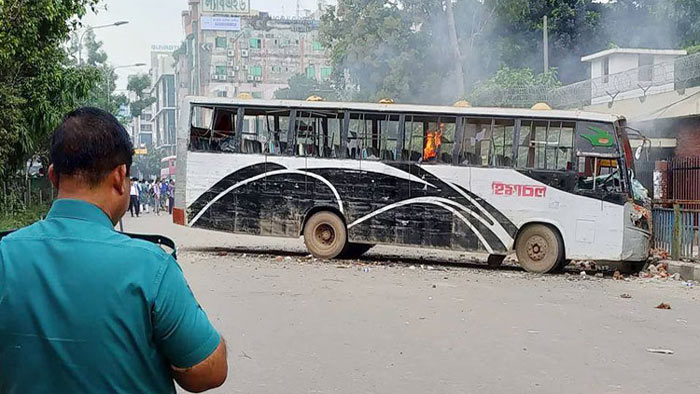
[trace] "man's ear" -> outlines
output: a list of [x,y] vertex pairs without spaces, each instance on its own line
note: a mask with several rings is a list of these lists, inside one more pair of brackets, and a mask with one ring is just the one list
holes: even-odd
[[128,186],[128,178],[126,165],[124,164],[118,166],[113,169],[110,175],[112,186],[120,195],[127,194],[129,193]]
[[49,179],[56,190],[58,190],[59,186],[59,177],[54,168],[53,164],[50,164],[48,170],[48,175]]

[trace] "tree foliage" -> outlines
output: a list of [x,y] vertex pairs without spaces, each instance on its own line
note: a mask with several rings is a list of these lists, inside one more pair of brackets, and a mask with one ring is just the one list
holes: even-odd
[[[334,85],[342,91],[341,96],[352,99],[373,101],[388,96],[402,102],[437,103],[446,104],[465,96],[470,97],[476,87],[502,80],[490,78],[501,70],[512,75],[528,70],[543,70],[543,16],[548,16],[549,64],[557,70],[557,77],[567,84],[589,78],[587,65],[580,61],[581,56],[605,49],[611,42],[624,47],[655,47],[668,48],[689,47],[700,44],[700,3],[696,0],[620,0],[605,2],[585,0],[337,0],[337,6],[327,8],[321,20],[321,36],[325,45],[330,48]],[[461,92],[459,73],[461,68],[466,92]],[[452,34],[452,20],[455,20],[456,46]]]
[[153,104],[156,99],[148,94],[151,86],[151,80],[149,74],[141,74],[129,75],[127,89],[135,94],[137,98],[137,100],[131,102],[130,107],[131,115],[134,117],[139,117],[145,109]]
[[313,95],[319,96],[326,100],[332,101],[337,99],[336,91],[331,86],[328,82],[318,82],[317,80],[308,78],[305,74],[299,74],[290,78],[289,83],[289,87],[278,89],[274,94],[275,98],[279,99],[298,100],[304,100]]
[[135,155],[133,164],[132,173],[133,174],[141,179],[151,179],[160,177],[161,161],[165,156],[165,150],[153,147],[147,147],[148,151],[146,155]]
[[89,8],[96,6],[99,0],[34,0],[31,5],[21,0],[1,0],[0,5],[0,176],[6,175],[12,170],[22,166],[26,159],[46,144],[47,137],[60,121],[62,116],[88,95],[89,91],[100,77],[94,69],[74,67],[62,45],[79,25],[79,21]]

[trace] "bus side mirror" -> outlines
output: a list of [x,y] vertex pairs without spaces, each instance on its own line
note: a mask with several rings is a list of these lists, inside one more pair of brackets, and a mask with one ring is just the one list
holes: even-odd
[[642,143],[635,151],[635,155],[634,155],[636,160],[638,160],[640,159],[643,148],[643,144]]

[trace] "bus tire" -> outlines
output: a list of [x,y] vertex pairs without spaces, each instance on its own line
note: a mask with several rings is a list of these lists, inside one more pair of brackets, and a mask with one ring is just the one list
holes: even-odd
[[361,257],[365,253],[375,246],[374,244],[349,243],[348,243],[345,248],[338,257],[346,259],[352,259]]
[[334,213],[327,211],[322,211],[315,214],[308,219],[305,225],[303,234],[305,244],[309,252],[315,257],[321,259],[332,259],[340,255],[346,247],[347,239],[347,232],[344,221]]
[[515,248],[518,261],[522,268],[529,272],[538,273],[546,273],[551,272],[558,268],[564,258],[564,249],[563,242],[557,232],[549,226],[541,224],[531,224],[524,228],[517,237]]
[[502,265],[503,262],[506,257],[506,255],[500,255],[490,254],[487,259],[487,263],[488,267],[493,269],[498,268]]

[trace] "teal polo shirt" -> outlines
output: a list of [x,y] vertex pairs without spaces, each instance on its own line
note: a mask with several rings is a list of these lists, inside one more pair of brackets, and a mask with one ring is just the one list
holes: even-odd
[[176,261],[159,247],[144,241],[132,239],[115,231],[109,217],[95,205],[76,200],[58,200],[53,205],[46,219],[3,238],[0,242],[0,394],[68,393],[176,393],[169,366],[190,367],[206,359],[218,346],[220,337],[195,299]]

